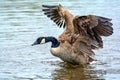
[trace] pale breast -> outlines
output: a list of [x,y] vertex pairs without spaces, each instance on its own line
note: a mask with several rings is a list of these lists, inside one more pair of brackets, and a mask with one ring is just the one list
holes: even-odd
[[51,48],[51,50],[50,50],[53,55],[58,57],[62,59],[63,61],[67,61],[71,60],[71,50],[72,52],[71,46],[67,44],[67,46],[65,43],[61,45],[60,46],[55,48]]
[[62,52],[61,51],[60,47],[55,47],[57,48],[51,48],[51,50],[50,50],[53,55],[56,56],[60,56],[58,55]]

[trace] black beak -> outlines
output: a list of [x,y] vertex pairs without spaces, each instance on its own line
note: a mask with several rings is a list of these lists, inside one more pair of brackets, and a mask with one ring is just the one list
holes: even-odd
[[31,46],[38,45],[37,41],[36,41],[32,44],[31,45]]

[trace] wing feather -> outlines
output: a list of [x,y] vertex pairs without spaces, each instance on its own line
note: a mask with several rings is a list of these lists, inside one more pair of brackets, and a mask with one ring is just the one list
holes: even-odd
[[53,5],[55,6],[47,5],[42,5],[43,9],[41,10],[43,10],[45,15],[47,15],[47,17],[48,17],[52,20],[61,28],[61,27],[65,28],[65,21],[64,16],[60,9],[62,6],[60,5]]
[[[97,33],[101,36],[109,36],[113,34],[113,28],[111,27],[112,25],[112,23],[108,21],[111,21],[111,19],[105,18],[100,19],[102,18],[100,17],[98,17],[98,25],[93,28],[93,29],[97,31]],[[105,19],[105,20],[104,21],[104,19]]]
[[[79,57],[80,61],[82,61],[84,64],[84,62],[88,62],[91,60],[89,59],[93,59],[91,57],[96,54],[92,51],[90,44],[89,46],[90,42],[89,41],[86,37],[80,36],[77,38],[75,39],[77,39],[73,45],[73,50],[76,55],[77,53],[77,56],[75,57]],[[78,56],[78,55],[79,55],[80,56]]]
[[91,46],[95,47],[93,48],[97,48],[101,47],[102,49],[103,45],[103,42],[101,36],[109,36],[113,34],[112,22],[111,24],[110,20],[111,22],[111,19],[99,16],[91,15],[89,15],[85,16],[78,16],[74,19],[77,23],[76,22],[77,26],[74,27],[77,28],[79,31],[78,32],[80,33],[78,34],[82,34],[79,32],[81,29],[83,32],[81,33],[85,34],[86,34],[86,32],[89,37],[90,39],[91,37],[92,42]]
[[44,7],[49,8],[54,8],[58,6],[53,6],[45,5],[41,5]]

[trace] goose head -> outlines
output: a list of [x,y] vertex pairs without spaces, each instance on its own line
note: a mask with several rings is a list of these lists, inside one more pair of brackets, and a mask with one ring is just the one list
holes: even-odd
[[54,37],[38,37],[34,43],[33,42],[32,46],[42,44],[46,44],[44,43],[51,42],[52,43],[51,47],[54,48],[59,46],[60,45],[60,41],[59,43],[58,40]]
[[36,39],[36,40],[32,45],[32,46],[40,44],[44,44],[45,42],[45,37],[40,37]]

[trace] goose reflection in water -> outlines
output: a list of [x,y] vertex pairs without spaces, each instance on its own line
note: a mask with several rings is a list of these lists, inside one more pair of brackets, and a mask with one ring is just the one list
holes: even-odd
[[90,65],[86,65],[86,66],[81,65],[77,66],[79,65],[75,66],[74,64],[74,66],[68,63],[64,65],[66,66],[65,67],[61,67],[60,69],[55,70],[52,74],[53,78],[51,79],[56,80],[98,80],[96,79],[101,80],[105,80],[103,76],[104,75],[106,74],[106,71],[102,70],[98,70],[94,69],[94,67]]

